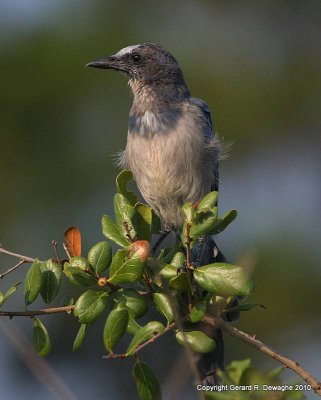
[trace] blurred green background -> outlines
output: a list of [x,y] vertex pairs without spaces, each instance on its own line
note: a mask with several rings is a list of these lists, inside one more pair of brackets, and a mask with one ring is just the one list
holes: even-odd
[[[51,239],[62,240],[62,233],[69,225],[78,225],[82,232],[85,250],[101,239],[100,216],[111,211],[115,175],[114,155],[125,146],[128,113],[132,99],[125,78],[115,73],[83,68],[87,62],[112,53],[127,45],[150,41],[161,44],[174,54],[181,66],[192,94],[207,101],[213,111],[214,125],[220,136],[233,145],[229,158],[222,164],[220,203],[221,214],[230,208],[237,208],[240,216],[219,239],[219,244],[230,260],[250,267],[255,264],[253,271],[256,289],[250,301],[266,304],[267,310],[258,309],[242,316],[239,327],[258,336],[275,348],[299,361],[316,376],[321,377],[321,296],[320,241],[321,167],[320,148],[321,64],[320,1],[165,1],[1,0],[0,5],[0,135],[0,183],[0,241],[6,249],[45,259],[52,256]],[[3,399],[56,399],[49,389],[48,378],[41,376],[44,366],[60,377],[76,399],[98,398],[122,399],[137,398],[129,360],[111,361],[101,359],[104,350],[101,337],[102,320],[91,328],[80,353],[72,354],[72,343],[78,328],[77,323],[67,316],[43,317],[52,339],[52,351],[45,363],[34,375],[11,342],[18,334],[31,341],[31,320],[0,320],[0,392]],[[165,398],[194,399],[196,395],[191,382],[176,391],[171,375],[180,368],[173,361],[179,354],[171,334],[156,346],[144,351],[144,359],[150,362],[164,386]],[[276,364],[234,339],[226,338],[227,360],[252,357],[256,366],[269,369]],[[1,291],[25,276],[22,269],[1,281]],[[23,297],[21,291],[3,309],[23,309]],[[13,259],[1,256],[1,272],[14,263]],[[310,391],[308,399],[316,398]],[[40,300],[35,306],[44,307]]]

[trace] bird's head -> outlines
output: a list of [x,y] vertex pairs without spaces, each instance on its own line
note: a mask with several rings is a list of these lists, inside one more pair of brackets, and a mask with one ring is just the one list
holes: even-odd
[[134,93],[143,87],[159,85],[171,86],[176,85],[186,87],[181,69],[173,56],[160,45],[151,43],[143,43],[145,44],[134,45],[126,47],[120,50],[116,54],[88,63],[87,66],[96,68],[107,69],[111,69],[122,72],[128,76],[130,85]]

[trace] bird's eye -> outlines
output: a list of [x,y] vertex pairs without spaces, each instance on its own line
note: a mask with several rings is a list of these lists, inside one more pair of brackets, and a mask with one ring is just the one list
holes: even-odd
[[135,53],[132,57],[134,62],[137,63],[138,63],[142,60],[141,59],[140,55],[136,54]]

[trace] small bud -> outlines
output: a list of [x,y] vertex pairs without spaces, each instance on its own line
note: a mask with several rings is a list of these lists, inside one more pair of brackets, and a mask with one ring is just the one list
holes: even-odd
[[101,288],[102,287],[106,286],[107,282],[107,278],[105,277],[100,277],[98,280],[98,284]]
[[137,241],[132,244],[129,251],[129,255],[130,257],[134,254],[135,254],[139,257],[142,262],[144,262],[148,259],[150,252],[150,246],[149,242],[145,240],[140,240],[142,241]]

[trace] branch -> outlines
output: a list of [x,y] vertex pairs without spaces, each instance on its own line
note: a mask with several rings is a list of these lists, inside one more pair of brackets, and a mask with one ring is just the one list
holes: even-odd
[[20,259],[20,260],[24,260],[26,262],[31,263],[35,261],[35,259],[33,258],[28,257],[23,255],[11,252],[1,247],[0,249],[0,253],[6,254]]
[[[150,344],[155,342],[158,339],[169,331],[175,328],[177,323],[173,322],[167,326],[163,331],[157,334],[148,340],[137,347],[134,353],[135,354],[136,354],[145,347]],[[129,357],[125,354],[127,353],[123,353],[117,354],[111,353],[106,356],[103,356],[103,358],[113,358],[111,359],[118,358],[125,358]]]
[[43,310],[31,311],[0,311],[0,316],[14,318],[12,317],[20,316],[27,317],[31,317],[31,318],[38,315],[44,315],[61,313],[66,312],[71,312],[75,307],[74,305],[70,305],[68,306],[58,307],[42,309]]
[[16,258],[19,258],[20,260],[16,265],[10,268],[4,272],[0,274],[0,279],[4,278],[6,275],[12,272],[25,263],[31,263],[35,261],[35,259],[20,254],[14,253],[4,249],[5,248],[0,247],[0,253],[1,253],[12,256]]
[[222,320],[221,318],[208,315],[203,316],[203,322],[215,327],[219,328],[226,332],[230,335],[242,341],[258,350],[272,358],[280,363],[284,366],[294,371],[298,375],[304,379],[313,389],[321,397],[321,382],[319,381],[307,371],[297,362],[278,353],[260,341],[255,336],[252,336],[230,325]]

